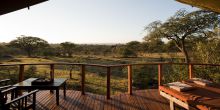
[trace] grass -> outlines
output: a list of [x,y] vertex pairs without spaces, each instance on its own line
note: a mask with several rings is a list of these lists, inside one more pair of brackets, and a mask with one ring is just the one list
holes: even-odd
[[[160,59],[162,57],[160,56],[155,56],[155,54],[152,54],[153,58],[149,59],[149,57],[128,58],[117,58],[113,57],[95,56],[88,56],[86,55],[82,56],[76,55],[71,58],[52,57],[46,58],[35,58],[19,57],[15,57],[10,59],[6,59],[2,60],[0,58],[1,63],[8,63],[6,64],[13,63],[24,63],[55,62],[66,62],[81,63],[102,64],[118,64],[135,63],[139,63],[148,62]],[[101,94],[106,94],[106,70],[102,68],[98,67],[86,67],[86,80],[85,88],[86,92],[89,92]],[[55,66],[55,77],[60,78],[60,77],[64,78],[68,78],[67,85],[68,89],[80,90],[80,69],[78,66],[74,66],[73,69],[71,66],[67,66],[59,65],[60,66]],[[111,81],[111,94],[116,94],[127,91],[127,68],[117,68],[112,70]],[[50,67],[46,65],[39,65],[37,66],[36,67],[36,71],[33,72],[38,76],[41,77],[49,78]],[[26,71],[32,66],[25,66],[25,71]],[[72,78],[70,78],[70,73],[71,67],[72,69]],[[33,75],[28,76],[33,78]],[[19,73],[14,72],[17,74]]]
[[[9,64],[16,63],[30,63],[49,62],[73,62],[92,63],[97,63],[102,64],[106,63],[106,64],[115,62],[115,60],[112,61],[108,59],[107,60],[93,57],[82,57],[76,56],[78,57],[68,58],[63,58],[55,57],[46,59],[44,58],[30,58],[22,57],[5,60],[1,63],[11,63]],[[85,89],[87,92],[102,94],[104,95],[106,92],[106,76],[103,72],[102,68],[93,67],[88,67],[86,72],[86,76]],[[74,68],[72,71],[72,78],[70,78],[70,66],[66,66],[58,65],[60,66],[55,66],[55,77],[60,78],[68,78],[67,85],[68,89],[71,89],[80,90],[81,85],[80,80],[80,71],[79,73],[80,68],[76,66]],[[112,84],[111,89],[112,87],[112,94],[118,93],[125,92],[126,85],[127,79],[125,78],[116,77],[112,77],[111,80]],[[49,78],[50,68],[49,66],[45,65],[38,65],[34,67],[36,67],[36,72],[35,70],[36,75],[42,77]],[[25,66],[25,71],[26,71],[32,66]],[[105,75],[100,75],[100,73],[102,73]]]

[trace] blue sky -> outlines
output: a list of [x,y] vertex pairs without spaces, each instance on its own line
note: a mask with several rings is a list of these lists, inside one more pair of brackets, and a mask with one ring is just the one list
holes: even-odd
[[0,42],[8,42],[12,40],[21,35],[33,36],[42,38],[50,43],[60,43],[66,41],[77,43],[124,43],[135,40],[140,42],[144,36],[144,27],[148,24],[156,20],[164,21],[175,13],[178,9],[186,9],[190,11],[197,9],[190,6],[182,4],[173,0],[49,0],[49,1],[30,7],[30,10],[24,9],[0,16]]

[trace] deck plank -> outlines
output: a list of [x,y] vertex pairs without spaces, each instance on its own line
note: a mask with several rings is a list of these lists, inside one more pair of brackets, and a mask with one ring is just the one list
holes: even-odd
[[76,97],[73,97],[73,99],[74,101],[72,106],[71,109],[72,110],[76,109],[80,107],[80,99],[82,98],[79,98],[85,96],[80,94],[82,93],[78,92],[80,91],[75,91]]
[[157,89],[149,89],[147,90],[143,90],[133,91],[133,95],[130,95],[126,93],[122,94],[114,95],[112,95],[110,100],[107,100],[105,96],[90,93],[86,93],[86,95],[81,95],[80,91],[69,90],[65,91],[67,92],[66,98],[64,98],[62,89],[61,91],[60,89],[60,104],[58,107],[56,104],[56,99],[55,94],[52,94],[48,91],[41,91],[37,93],[37,110],[70,110],[68,109],[75,110],[169,110],[169,105],[168,101],[163,98],[164,97],[159,96],[158,91]]

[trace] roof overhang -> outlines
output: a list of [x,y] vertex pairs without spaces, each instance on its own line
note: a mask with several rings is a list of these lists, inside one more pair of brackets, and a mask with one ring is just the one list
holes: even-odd
[[33,5],[43,2],[47,1],[49,0],[0,0],[0,15],[6,14],[11,12],[25,8],[28,8]]
[[186,4],[187,4],[197,7],[204,9],[210,10],[215,12],[220,13],[220,0],[175,0]]

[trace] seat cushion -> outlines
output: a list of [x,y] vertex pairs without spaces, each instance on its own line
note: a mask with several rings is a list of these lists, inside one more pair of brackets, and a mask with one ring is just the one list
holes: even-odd
[[174,82],[166,84],[166,85],[172,89],[182,92],[183,91],[185,91],[193,89],[193,87],[187,84],[180,82]]

